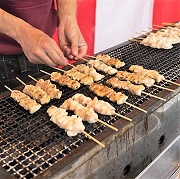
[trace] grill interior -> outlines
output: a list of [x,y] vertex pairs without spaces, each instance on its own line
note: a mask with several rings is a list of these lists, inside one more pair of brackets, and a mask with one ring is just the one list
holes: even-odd
[[[86,143],[89,139],[82,134],[79,134],[74,137],[68,137],[64,131],[50,121],[46,111],[52,104],[58,106],[64,102],[64,100],[79,92],[91,97],[96,96],[91,92],[90,92],[87,86],[81,86],[81,88],[75,91],[73,91],[65,87],[61,87],[57,85],[63,92],[62,98],[59,100],[52,100],[49,104],[45,105],[37,112],[31,115],[21,107],[12,99],[9,96],[9,91],[5,95],[1,96],[0,109],[1,116],[0,117],[0,163],[2,168],[13,175],[14,178],[34,178],[51,166],[63,159],[73,151],[78,149],[78,147]],[[121,45],[103,52],[108,54],[112,57],[119,58],[127,64],[120,70],[127,70],[131,64],[136,64],[141,65],[145,68],[150,69],[154,69],[165,76],[165,78],[174,81],[180,78],[180,44],[176,44],[173,48],[169,50],[155,49],[141,45],[136,42],[127,43]],[[91,124],[84,122],[86,128],[85,131],[94,136],[104,131],[107,127],[98,123]],[[141,97],[133,95],[128,92],[123,90],[118,90],[129,96],[128,101],[134,105],[139,106],[150,98],[148,95],[142,95]],[[116,112],[125,115],[135,109],[127,104],[118,105],[102,98],[100,98],[111,103],[116,108]],[[99,115],[99,119],[103,120],[110,124],[114,123],[121,118],[115,116],[111,116]],[[163,89],[153,87],[145,90],[145,91],[155,95]],[[169,86],[169,83],[163,81],[158,84],[164,87]],[[111,76],[106,76],[106,78],[99,82],[103,83]],[[21,85],[18,89],[22,89]],[[47,76],[43,77],[47,79]]]

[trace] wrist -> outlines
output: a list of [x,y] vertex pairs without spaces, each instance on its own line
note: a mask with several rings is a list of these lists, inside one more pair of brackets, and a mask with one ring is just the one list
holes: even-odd
[[28,24],[24,21],[21,19],[10,14],[5,11],[4,12],[1,8],[0,10],[0,32],[7,35],[8,36],[12,38],[18,42],[19,44],[20,38],[21,33],[24,33],[21,31],[24,31],[25,27],[26,26],[30,24]]

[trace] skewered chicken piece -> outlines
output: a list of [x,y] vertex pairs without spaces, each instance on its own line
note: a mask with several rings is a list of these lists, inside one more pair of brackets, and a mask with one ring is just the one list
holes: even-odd
[[103,147],[104,149],[105,145],[96,139],[86,132],[84,131],[85,129],[85,127],[82,122],[82,118],[75,115],[69,116],[65,109],[59,108],[58,108],[55,106],[51,106],[47,111],[48,115],[52,118],[50,120],[59,126],[61,128],[66,130],[68,136],[75,136],[79,133],[83,133],[85,135],[90,139],[97,143],[98,144],[102,147]]
[[128,81],[120,81],[118,78],[114,77],[106,81],[106,83],[110,85],[114,88],[117,88],[127,90],[133,94],[140,96],[142,95],[140,94],[144,94],[160,100],[166,101],[167,100],[158,96],[152,95],[154,94],[147,93],[143,91],[146,88],[142,85],[135,85]]
[[89,89],[95,93],[97,95],[102,97],[106,97],[111,101],[116,102],[118,104],[122,104],[124,103],[133,107],[145,113],[147,113],[147,111],[136,106],[126,101],[128,98],[128,97],[120,92],[115,92],[113,89],[109,88],[108,87],[101,84],[94,83],[90,85]]
[[95,68],[87,66],[83,64],[79,64],[81,65],[77,65],[72,69],[75,70],[76,70],[80,72],[90,76],[93,77],[94,81],[98,81],[105,77],[105,76],[99,73],[95,70]]
[[65,75],[61,75],[61,74],[57,72],[53,72],[49,75],[51,75],[51,80],[56,82],[63,86],[67,85],[68,87],[73,89],[74,90],[78,89],[81,85],[78,81],[72,79]]
[[80,81],[80,83],[85,85],[89,85],[94,82],[93,77],[86,75],[76,70],[70,69],[72,70],[64,71],[64,74],[70,77],[75,80]]
[[79,93],[78,93],[73,96],[72,95],[72,99],[76,100],[77,101],[84,106],[88,107],[89,108],[93,108],[93,110],[101,114],[106,115],[116,115],[120,117],[129,121],[131,121],[133,120],[127,117],[122,115],[115,112],[115,108],[107,102],[106,102],[102,100],[100,100],[96,97],[93,99],[91,99],[91,98]]
[[36,85],[37,86],[38,86],[42,89],[49,95],[51,99],[56,98],[56,99],[60,99],[62,95],[62,91],[61,91],[55,87],[57,86],[53,84],[49,81],[51,80],[42,80],[44,79],[37,80],[32,77],[33,76],[28,75],[28,76],[37,82]]
[[115,92],[113,89],[109,88],[108,87],[101,84],[94,83],[90,85],[90,90],[92,91],[97,95],[101,97],[105,97],[109,98],[110,101],[117,102],[117,104],[123,104],[128,98],[128,97],[120,92]]
[[87,61],[88,65],[90,65],[92,67],[96,68],[97,70],[102,71],[109,74],[109,75],[113,75],[113,74],[117,73],[117,69],[113,68],[110,66],[109,66],[102,62],[98,60],[89,60]]
[[18,104],[26,110],[30,110],[28,111],[32,114],[39,110],[41,107],[41,105],[34,100],[32,99],[27,95],[18,90],[12,90],[6,86],[5,86],[7,89],[11,91],[11,96],[14,100],[18,102]]
[[166,49],[171,49],[173,47],[172,44],[171,40],[166,38],[167,37],[162,38],[162,36],[158,36],[154,35],[155,36],[148,36],[141,41],[140,44],[142,44],[146,46],[149,46],[153,48],[159,48],[157,49],[161,48]]
[[116,68],[120,68],[126,65],[125,64],[125,63],[116,58],[111,58],[108,54],[104,55],[99,54],[99,55],[96,56],[96,60],[102,61],[104,63],[108,65]]
[[51,106],[47,111],[48,115],[52,118],[49,119],[60,127],[61,128],[66,130],[68,136],[75,136],[79,133],[80,133],[85,130],[85,127],[82,122],[82,118],[79,117],[75,115],[69,116],[65,109],[59,108],[58,108],[55,106]]
[[180,22],[178,22],[174,24],[174,26],[180,29]]
[[106,81],[106,83],[116,88],[127,90],[133,94],[135,94],[139,96],[141,96],[142,91],[146,88],[142,85],[135,85],[128,81],[119,81],[119,79],[115,77],[113,77]]
[[176,27],[169,27],[168,25],[168,27],[161,29],[154,33],[150,33],[147,37],[143,39],[140,43],[141,44],[155,48],[171,49],[173,47],[172,44],[180,43],[180,29],[179,29]]
[[158,72],[154,70],[150,70],[146,69],[141,66],[137,65],[131,65],[129,69],[131,71],[138,74],[145,76],[147,76],[153,79],[157,82],[159,82],[163,80],[165,80],[164,76],[159,74]]
[[23,92],[30,96],[31,97],[35,100],[38,100],[36,101],[42,104],[46,104],[49,103],[50,99],[50,96],[43,90],[38,86],[30,85],[25,85],[24,90],[23,88]]
[[24,86],[23,92],[28,95],[32,98],[38,102],[42,104],[46,104],[49,103],[50,99],[50,96],[38,86],[31,85],[27,85],[21,80],[17,77],[15,78],[22,83],[25,87]]
[[67,110],[71,110],[75,112],[74,113],[78,116],[79,116],[84,120],[89,122],[90,123],[94,123],[98,121],[98,116],[94,111],[92,108],[89,108],[85,107],[77,101],[76,101],[71,98],[70,98],[66,100],[65,100],[63,104],[60,107]]
[[146,77],[141,75],[141,74],[132,73],[125,71],[118,71],[118,72],[115,77],[116,77],[121,80],[126,80],[132,82],[136,84],[143,84],[148,87],[150,87],[154,85],[155,81],[155,80],[147,76]]
[[71,110],[75,112],[74,113],[78,116],[79,116],[84,120],[90,123],[92,123],[99,122],[116,131],[118,131],[118,129],[99,119],[98,120],[98,116],[93,109],[94,108],[89,108],[84,106],[77,101],[76,101],[71,98],[70,98],[65,101],[64,102],[60,107],[67,110]]
[[87,108],[91,108],[95,111],[101,114],[108,115],[114,115],[115,113],[115,108],[107,102],[106,102],[102,100],[98,100],[98,98],[96,97],[93,99],[91,99],[91,98],[79,93],[78,93],[71,97],[76,101],[77,101],[84,106],[89,107]]

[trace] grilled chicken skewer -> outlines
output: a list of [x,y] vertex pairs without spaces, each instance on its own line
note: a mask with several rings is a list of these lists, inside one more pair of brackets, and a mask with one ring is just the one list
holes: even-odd
[[95,68],[87,66],[88,65],[82,64],[78,64],[80,65],[75,65],[77,66],[73,67],[73,70],[76,70],[80,72],[90,76],[93,77],[94,81],[98,81],[105,77],[105,76],[97,72]]
[[108,54],[104,55],[100,54],[96,56],[97,57],[86,55],[84,56],[90,57],[103,62],[108,65],[113,67],[117,68],[117,69],[122,67],[125,66],[125,63],[116,58],[111,58]]
[[135,73],[143,75],[143,76],[147,76],[153,79],[157,82],[160,82],[164,80],[165,81],[169,82],[178,86],[180,86],[180,84],[173,82],[169,80],[166,80],[164,76],[159,74],[156,70],[149,70],[142,67],[144,66],[135,65],[131,65],[129,69],[131,71]]
[[116,115],[122,117],[124,119],[129,120],[127,121],[131,121],[133,120],[129,118],[119,114],[115,112],[115,108],[107,102],[106,102],[102,100],[98,100],[98,98],[96,97],[93,99],[91,99],[91,98],[79,93],[78,93],[73,96],[72,95],[72,99],[76,100],[77,101],[84,106],[89,108],[93,108],[93,110],[101,114],[106,115]]
[[75,115],[69,116],[65,109],[59,108],[58,108],[55,106],[51,106],[47,111],[48,115],[52,118],[49,119],[60,127],[61,128],[66,130],[68,136],[75,136],[79,133],[81,133],[81,131],[85,130],[85,126],[83,125],[82,120],[81,118]]
[[57,68],[53,68],[55,69],[63,72],[64,74],[64,75],[68,76],[74,80],[76,80],[80,82],[81,84],[85,85],[89,85],[94,82],[93,77],[88,75],[84,75],[86,74],[80,72],[76,70],[70,69],[72,70],[67,70],[67,71]]
[[116,131],[118,130],[118,129],[110,125],[105,122],[100,120],[99,118],[98,120],[98,116],[92,108],[89,108],[84,106],[77,101],[76,101],[71,98],[68,99],[64,101],[64,102],[60,107],[64,109],[74,111],[75,114],[80,117],[84,120],[90,123],[100,122],[101,123],[107,126]]
[[9,87],[5,86],[9,91],[11,91],[11,96],[14,100],[18,102],[18,104],[26,110],[27,110],[32,114],[39,110],[41,107],[41,105],[34,100],[29,97],[29,96],[22,92],[18,90],[13,90],[12,91]]
[[155,48],[171,49],[174,46],[172,45],[180,42],[180,29],[176,27],[169,27],[158,26],[164,29],[159,29],[151,28],[149,29],[155,30],[159,30],[154,33],[152,32],[147,35],[147,37],[140,39],[142,38],[134,38],[140,40],[140,44],[142,44],[146,46],[149,46]]
[[163,22],[165,23],[161,23],[169,26],[171,26],[176,27],[180,29],[180,22],[174,23],[169,23]]
[[62,95],[62,91],[61,91],[55,87],[57,86],[53,84],[49,81],[51,80],[42,80],[44,79],[37,80],[31,76],[29,75],[28,75],[29,77],[35,81],[36,81],[36,86],[38,86],[46,92],[50,97],[52,99],[57,98],[55,99],[60,99]]
[[49,103],[50,99],[50,96],[38,86],[30,85],[32,84],[28,85],[26,84],[21,80],[17,77],[15,78],[22,83],[25,87],[24,86],[23,92],[35,100],[41,104],[45,104]]
[[85,127],[82,122],[82,118],[75,115],[69,116],[65,109],[59,108],[58,108],[55,106],[51,106],[47,111],[48,115],[51,117],[50,120],[61,128],[65,130],[68,136],[75,136],[79,133],[83,133],[85,135],[89,138],[91,139],[98,144],[103,147],[105,147],[105,145],[96,139],[86,132],[84,131],[85,129]]
[[155,87],[163,89],[174,92],[174,90],[160,86],[154,84],[155,82],[155,80],[147,76],[142,76],[141,74],[126,72],[128,71],[118,71],[118,72],[115,77],[116,77],[121,80],[126,80],[136,84],[143,84],[148,87],[155,86]]
[[142,95],[140,94],[145,94],[150,96],[161,100],[166,101],[166,99],[153,95],[149,93],[147,93],[143,91],[146,88],[142,85],[135,85],[128,81],[120,81],[118,78],[114,77],[106,81],[106,83],[110,85],[114,88],[117,88],[127,90],[133,94],[140,96]]
[[99,71],[105,72],[106,73],[110,75],[116,74],[117,73],[117,69],[110,67],[112,66],[107,65],[101,61],[97,60],[88,60],[87,63],[88,65],[95,68]]
[[147,111],[136,106],[126,101],[129,98],[126,95],[120,92],[115,92],[113,89],[109,88],[108,87],[101,84],[94,83],[90,85],[89,89],[97,95],[101,97],[106,97],[111,101],[116,102],[118,104],[122,104],[124,103],[133,107],[145,113],[147,113]]
[[149,70],[145,69],[141,66],[137,65],[131,65],[129,68],[129,70],[137,74],[139,74],[143,76],[147,76],[153,79],[157,82],[159,82],[163,80],[165,80],[164,76],[159,74],[157,71],[153,70]]
[[51,80],[55,82],[56,82],[62,86],[66,86],[74,90],[78,89],[81,85],[79,82],[68,77],[69,76],[61,75],[60,73],[56,72],[52,72],[51,74],[42,70],[39,70],[42,72],[50,76]]

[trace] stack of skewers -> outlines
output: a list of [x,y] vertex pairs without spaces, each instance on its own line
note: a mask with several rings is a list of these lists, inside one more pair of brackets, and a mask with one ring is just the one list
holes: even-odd
[[156,31],[154,32],[147,32],[147,34],[143,34],[147,36],[146,37],[140,38],[141,37],[130,39],[133,41],[138,41],[140,44],[154,48],[163,49],[169,49],[173,48],[173,44],[175,44],[180,43],[180,29],[179,22],[169,26],[165,26],[167,27],[162,26],[154,25],[159,27],[162,29],[150,28]]

